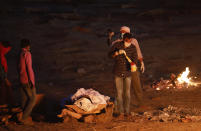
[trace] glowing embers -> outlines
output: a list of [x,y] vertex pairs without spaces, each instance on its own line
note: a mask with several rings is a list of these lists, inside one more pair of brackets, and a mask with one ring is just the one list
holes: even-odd
[[[186,67],[186,70],[177,76],[175,74],[171,74],[171,75],[169,80],[165,80],[162,78],[161,77],[160,81],[156,82],[153,83],[151,87],[157,90],[168,89],[177,89],[193,87],[197,87],[200,83],[193,81],[192,77],[189,77],[190,72],[189,67]],[[195,76],[194,78],[196,78]]]

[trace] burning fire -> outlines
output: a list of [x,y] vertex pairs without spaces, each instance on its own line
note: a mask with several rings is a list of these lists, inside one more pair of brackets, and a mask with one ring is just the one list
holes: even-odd
[[[189,67],[186,67],[186,70],[177,76],[173,74],[171,74],[170,80],[164,80],[162,77],[159,82],[155,83],[152,84],[152,88],[157,89],[155,90],[169,89],[174,88],[179,89],[183,88],[196,87],[201,84],[201,83],[200,83],[193,81],[192,77],[189,77],[190,72]],[[195,76],[194,78],[196,78]]]
[[188,76],[190,72],[189,67],[186,67],[186,70],[180,74],[178,78],[177,79],[178,84],[188,84],[188,86],[197,86],[197,83],[193,82],[191,77],[188,77]]

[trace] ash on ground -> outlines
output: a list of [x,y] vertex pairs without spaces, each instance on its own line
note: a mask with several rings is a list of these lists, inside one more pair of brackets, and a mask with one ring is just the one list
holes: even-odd
[[132,112],[131,111],[131,115],[135,122],[153,121],[164,122],[195,122],[199,122],[201,121],[201,117],[200,110],[199,111],[195,109],[180,108],[170,105],[167,107],[162,109],[149,111],[145,112],[138,113]]

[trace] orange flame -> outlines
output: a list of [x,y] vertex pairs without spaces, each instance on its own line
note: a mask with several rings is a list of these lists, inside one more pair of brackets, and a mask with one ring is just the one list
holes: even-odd
[[178,84],[188,84],[188,86],[197,86],[197,83],[193,82],[191,77],[188,77],[188,76],[190,72],[189,67],[186,67],[186,70],[179,75],[177,79]]

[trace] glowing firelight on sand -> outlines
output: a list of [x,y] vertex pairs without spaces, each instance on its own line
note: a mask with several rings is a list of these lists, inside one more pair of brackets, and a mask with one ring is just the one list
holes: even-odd
[[197,86],[197,83],[191,81],[192,78],[188,77],[188,76],[190,72],[189,67],[186,67],[186,70],[179,75],[177,79],[178,84],[187,84],[191,86]]
[[201,83],[195,80],[198,77],[189,77],[190,72],[189,67],[186,67],[185,71],[183,72],[177,76],[173,74],[172,73],[169,80],[164,80],[162,77],[159,82],[153,83],[152,88],[153,88],[158,91],[164,89],[176,89],[189,88],[193,88],[198,87]]

